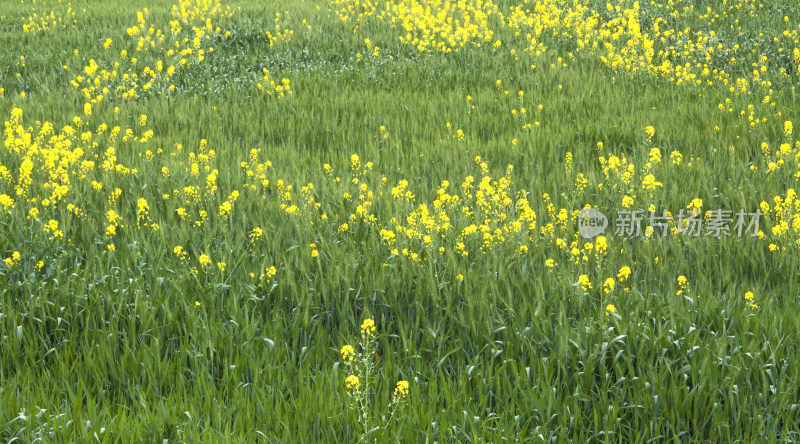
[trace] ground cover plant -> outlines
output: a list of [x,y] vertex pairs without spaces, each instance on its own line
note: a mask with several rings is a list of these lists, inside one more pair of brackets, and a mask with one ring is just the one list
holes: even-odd
[[800,440],[800,371],[798,367],[800,206],[796,190],[800,169],[797,92],[800,57],[800,4],[777,0],[611,0],[333,0],[277,1],[155,0],[151,2],[8,0],[0,2],[0,117],[4,123],[0,159],[0,439],[11,442],[794,442]]

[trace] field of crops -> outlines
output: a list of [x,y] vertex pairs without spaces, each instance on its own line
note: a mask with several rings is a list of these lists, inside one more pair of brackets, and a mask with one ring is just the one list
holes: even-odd
[[7,442],[800,442],[800,230],[800,139],[792,127],[799,124],[800,4],[782,0],[268,0],[155,0],[147,2],[67,0],[0,0],[0,120],[4,121],[0,161],[0,440]]

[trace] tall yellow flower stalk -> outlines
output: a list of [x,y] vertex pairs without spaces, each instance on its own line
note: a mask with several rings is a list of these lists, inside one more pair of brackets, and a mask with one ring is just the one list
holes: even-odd
[[351,345],[347,344],[341,347],[340,351],[342,362],[351,369],[343,384],[348,396],[348,404],[353,409],[362,428],[362,432],[359,441],[367,440],[368,436],[380,429],[388,427],[395,416],[396,410],[403,405],[409,394],[409,382],[404,380],[398,381],[394,389],[392,397],[385,412],[378,411],[374,405],[374,375],[376,371],[376,358],[377,330],[374,320],[367,318],[361,323],[360,330],[359,352]]

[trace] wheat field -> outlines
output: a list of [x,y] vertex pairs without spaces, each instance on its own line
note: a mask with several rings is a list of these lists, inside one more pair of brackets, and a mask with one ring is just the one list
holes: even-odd
[[800,278],[800,201],[795,190],[800,173],[799,106],[800,4],[781,0],[296,0],[154,0],[149,2],[37,0],[0,0],[0,120],[4,121],[0,163],[0,440],[7,442],[459,442],[800,442]]

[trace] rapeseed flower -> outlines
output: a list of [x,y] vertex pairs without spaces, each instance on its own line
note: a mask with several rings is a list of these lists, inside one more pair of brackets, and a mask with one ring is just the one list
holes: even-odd
[[353,375],[349,375],[345,380],[345,384],[346,388],[348,391],[353,390],[357,391],[359,388],[360,384],[360,380],[357,376]]
[[587,291],[591,289],[592,287],[591,283],[588,276],[584,274],[578,277],[578,283],[581,287],[583,291]]
[[677,283],[679,287],[679,288],[675,294],[680,295],[684,293],[688,288],[689,283],[687,278],[682,275],[677,278]]
[[203,268],[210,265],[211,261],[210,257],[206,254],[201,254],[198,259],[198,260],[200,264]]
[[346,364],[348,364],[354,360],[355,352],[354,348],[350,345],[344,345],[341,349],[340,351],[342,359]]
[[375,334],[376,328],[375,324],[373,320],[367,317],[362,323],[360,327],[362,336],[368,335],[373,337]]
[[409,389],[409,385],[408,381],[404,380],[402,380],[397,382],[394,392],[395,396],[404,396],[408,395]]
[[749,291],[744,294],[745,301],[747,305],[750,309],[754,310],[758,309],[758,305],[755,304],[754,299],[754,294]]

